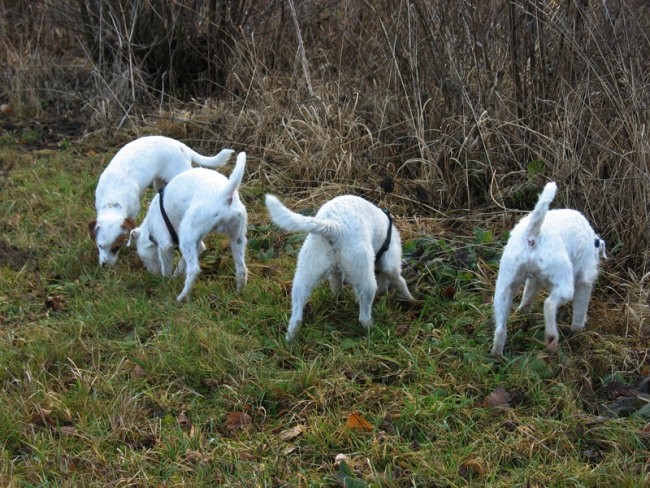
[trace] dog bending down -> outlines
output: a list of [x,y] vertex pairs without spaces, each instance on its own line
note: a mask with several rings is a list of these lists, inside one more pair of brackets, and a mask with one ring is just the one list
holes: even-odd
[[338,293],[345,281],[352,285],[360,308],[359,320],[365,328],[372,327],[371,307],[377,291],[384,292],[393,286],[402,297],[409,300],[413,299],[401,272],[401,241],[397,230],[388,215],[371,203],[362,198],[350,195],[339,196],[324,204],[313,217],[303,216],[288,209],[274,195],[266,194],[266,205],[273,222],[284,230],[308,232],[307,237],[299,253],[292,289],[292,312],[285,340],[291,341],[299,329],[303,314],[303,308],[315,286],[327,276],[334,293]]
[[201,155],[179,141],[164,136],[145,136],[130,142],[119,150],[99,178],[95,194],[96,219],[88,223],[89,232],[98,249],[100,265],[114,265],[121,247],[128,239],[129,233],[135,226],[135,220],[140,210],[140,201],[146,188],[153,184],[158,189],[178,174],[192,167],[192,162],[211,168],[215,168],[226,164],[234,151],[230,149],[224,149],[214,156],[209,157]]
[[137,247],[137,253],[151,273],[171,276],[176,248],[180,250],[181,255],[175,274],[185,273],[185,285],[176,300],[181,301],[188,296],[194,283],[200,272],[199,255],[205,248],[202,239],[210,232],[225,233],[228,237],[235,265],[237,291],[241,290],[247,282],[248,271],[245,264],[247,217],[246,209],[239,197],[238,190],[242,180],[246,162],[246,154],[242,152],[237,155],[237,163],[229,178],[213,170],[202,168],[192,168],[177,175],[153,198],[145,218],[140,227],[133,229],[130,234]]
[[545,342],[548,352],[554,352],[558,346],[559,334],[556,322],[557,307],[573,300],[572,330],[576,331],[584,329],[592,287],[598,275],[600,255],[605,257],[605,242],[595,233],[586,219],[580,212],[570,209],[548,210],[557,190],[557,183],[551,182],[546,184],[533,211],[518,222],[512,231],[501,258],[494,296],[494,311],[495,329],[492,355],[502,355],[507,333],[506,323],[514,297],[520,288],[525,283],[522,299],[517,310],[529,307],[540,287],[549,288],[549,295],[544,302]]

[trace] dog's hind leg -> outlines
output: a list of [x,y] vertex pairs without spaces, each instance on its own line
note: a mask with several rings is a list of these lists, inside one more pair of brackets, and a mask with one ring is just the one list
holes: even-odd
[[507,320],[515,293],[520,287],[522,283],[516,276],[506,276],[507,272],[502,264],[500,273],[497,278],[493,303],[495,327],[494,338],[491,354],[497,356],[502,356],[507,334]]
[[557,310],[560,306],[566,303],[572,298],[574,292],[572,283],[563,283],[553,287],[551,292],[544,303],[545,335],[545,341],[547,352],[554,352],[557,348],[559,340],[559,333],[556,320]]
[[300,251],[292,288],[292,314],[288,326],[286,337],[287,342],[291,342],[299,329],[303,318],[303,309],[311,294],[315,286],[325,277],[329,270],[331,263],[327,255],[322,253],[322,244],[312,239],[321,239],[310,234],[304,244]]
[[[182,254],[175,269],[172,276],[175,278],[181,276],[185,275],[186,267],[186,263],[185,259]],[[201,239],[199,246],[199,255],[207,249],[207,247]]]
[[398,270],[391,270],[388,275],[390,282],[397,292],[401,297],[407,300],[414,300],[414,299],[408,288],[406,281],[401,275]]
[[522,299],[518,307],[517,306],[517,311],[520,311],[530,306],[530,305],[539,291],[540,283],[536,279],[532,278],[527,278],[525,284]]
[[573,302],[573,313],[571,330],[576,331],[583,330],[585,326],[588,306],[590,299],[592,288],[592,284],[589,282],[579,282],[575,284],[575,288]]
[[[326,270],[324,269],[315,269],[311,263],[300,266],[303,263],[299,263],[294,279],[292,290],[292,314],[288,326],[286,337],[287,342],[291,342],[299,329],[303,318],[303,309],[311,294],[314,288],[322,279]],[[304,269],[307,265],[311,268],[308,270]]]
[[371,328],[373,324],[372,317],[372,306],[378,287],[376,278],[374,272],[374,254],[363,249],[349,249],[341,253],[342,268],[350,271],[346,273],[346,280],[349,281],[353,288],[359,305],[359,321],[367,329]]

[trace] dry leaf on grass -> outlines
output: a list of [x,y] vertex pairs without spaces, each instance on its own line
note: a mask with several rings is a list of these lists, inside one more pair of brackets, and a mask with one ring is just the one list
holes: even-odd
[[193,425],[191,421],[185,410],[181,410],[177,417],[177,421],[180,428],[188,433],[192,438],[194,431]]
[[503,386],[498,386],[495,390],[485,397],[484,404],[486,407],[500,409],[504,410],[510,408],[511,395],[509,394]]
[[358,412],[353,412],[349,414],[346,423],[347,427],[352,430],[370,431],[373,430],[373,426]]
[[48,409],[39,408],[31,415],[30,423],[39,426],[52,426],[56,424],[52,418],[52,410]]
[[75,435],[77,434],[77,430],[75,427],[71,426],[61,426],[59,429],[59,433],[64,436],[70,436]]
[[278,434],[279,439],[283,441],[289,441],[293,440],[298,437],[304,432],[305,428],[303,425],[297,425],[293,427],[283,431]]
[[232,412],[227,415],[225,426],[227,430],[233,432],[237,430],[241,430],[246,429],[250,427],[252,423],[252,418],[247,414],[243,412]]

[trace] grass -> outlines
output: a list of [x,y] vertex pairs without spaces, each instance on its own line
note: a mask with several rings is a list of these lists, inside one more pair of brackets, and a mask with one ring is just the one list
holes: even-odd
[[[67,143],[58,149],[29,149],[31,142],[3,138],[0,153],[5,176],[0,214],[0,382],[0,482],[5,486],[423,486],[645,486],[650,479],[648,418],[637,414],[606,418],[603,407],[625,396],[612,385],[614,380],[634,386],[648,373],[647,344],[633,334],[624,334],[627,302],[620,304],[613,290],[621,289],[622,277],[604,273],[596,290],[586,333],[563,337],[558,354],[550,357],[543,352],[540,307],[511,319],[505,362],[490,358],[491,324],[490,301],[499,253],[506,236],[478,226],[471,234],[433,233],[404,221],[405,275],[419,300],[417,304],[402,303],[391,294],[377,299],[373,309],[376,326],[367,332],[358,325],[356,304],[349,290],[335,300],[326,286],[316,289],[295,344],[286,344],[283,338],[290,309],[291,279],[302,237],[286,234],[269,224],[261,198],[270,188],[254,169],[240,191],[250,213],[249,283],[241,294],[235,293],[233,265],[224,240],[215,235],[207,240],[210,251],[202,257],[202,273],[188,303],[178,304],[173,300],[183,283],[148,275],[132,249],[124,249],[115,269],[99,269],[84,223],[93,217],[93,186],[111,154],[92,143]],[[354,412],[371,424],[369,430],[349,423]],[[508,397],[494,402],[498,387],[503,387]],[[339,452],[347,456],[344,465],[334,462]]]

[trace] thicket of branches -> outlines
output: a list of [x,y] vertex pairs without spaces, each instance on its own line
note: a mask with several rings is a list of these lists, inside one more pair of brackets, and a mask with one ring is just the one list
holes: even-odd
[[329,0],[214,0],[185,2],[157,0],[98,0],[15,2],[1,1],[0,41],[8,56],[0,71],[3,96],[25,117],[47,110],[84,112],[93,125],[115,125],[135,116],[190,101],[205,108],[201,121],[203,130],[250,148],[277,173],[274,181],[287,187],[321,181],[348,182],[367,188],[394,188],[416,213],[462,210],[486,212],[531,206],[541,179],[556,179],[561,186],[558,202],[582,209],[612,246],[620,246],[620,263],[645,273],[648,262],[650,178],[648,133],[650,58],[650,8],[645,1],[617,0],[491,0],[483,2],[436,0]]

